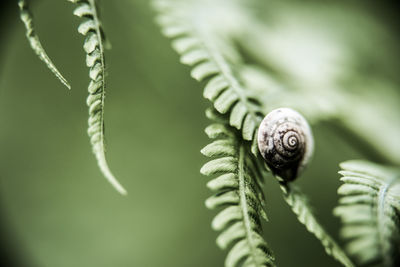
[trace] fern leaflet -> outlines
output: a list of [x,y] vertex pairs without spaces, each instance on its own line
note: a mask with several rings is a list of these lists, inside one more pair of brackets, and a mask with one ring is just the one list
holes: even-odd
[[95,0],[68,0],[79,5],[74,11],[75,16],[87,18],[78,26],[78,32],[85,36],[84,49],[86,53],[86,63],[90,70],[89,75],[91,80],[88,89],[89,95],[87,99],[87,104],[89,108],[89,125],[88,132],[94,153],[101,171],[106,178],[120,194],[126,194],[125,190],[116,179],[110,170],[105,155],[104,118],[105,84],[105,64],[103,43],[104,41],[104,34],[101,23],[99,19]]
[[377,264],[388,267],[400,266],[400,170],[382,166],[365,161],[349,161],[339,164],[342,169],[339,173],[343,176],[340,180],[345,183],[337,190],[341,197],[338,207],[335,208],[334,214],[340,217],[344,225],[341,231],[342,237],[348,241],[347,248],[348,252],[355,258],[360,265],[368,265]]
[[315,217],[308,203],[305,195],[301,192],[299,188],[291,184],[281,183],[281,187],[285,201],[287,202],[297,216],[298,220],[304,225],[309,232],[315,235],[317,239],[321,242],[327,254],[331,256],[340,262],[345,266],[349,267],[354,266],[350,259],[347,256],[331,237],[329,235],[320,224]]
[[185,11],[187,2],[183,1],[176,1],[176,2],[161,0],[163,1],[155,1],[155,6],[159,13],[158,21],[163,30],[163,34],[168,37],[173,39],[173,47],[181,56],[181,62],[192,67],[191,76],[199,81],[208,79],[203,95],[212,102],[216,110],[223,114],[229,114],[229,124],[237,129],[242,131],[243,140],[255,140],[256,129],[262,119],[262,111],[261,104],[255,99],[251,97],[249,92],[243,87],[242,83],[235,74],[234,65],[241,63],[239,55],[231,48],[232,44],[225,38],[212,33],[206,26],[206,18],[197,18],[196,14],[190,13],[193,17],[187,15]]
[[26,36],[32,49],[37,55],[45,64],[50,70],[60,81],[63,84],[69,89],[71,89],[71,87],[67,80],[65,79],[55,66],[45,51],[40,42],[39,38],[36,33],[33,22],[33,17],[30,11],[26,0],[18,0],[18,4],[20,11],[20,18],[24,24],[26,29]]
[[266,220],[267,218],[264,209],[264,199],[261,187],[262,178],[256,165],[253,158],[249,157],[248,145],[234,134],[235,133],[227,126],[217,123],[206,128],[206,132],[209,137],[215,140],[210,144],[203,148],[201,152],[208,157],[214,158],[204,165],[201,170],[202,174],[210,176],[218,176],[211,180],[207,185],[215,194],[206,200],[206,206],[210,209],[224,207],[215,218],[212,223],[212,229],[222,232],[217,239],[218,246],[222,249],[226,249],[231,246],[224,265],[228,267],[235,266],[275,266],[274,262],[274,258],[267,244],[261,236],[261,217]]

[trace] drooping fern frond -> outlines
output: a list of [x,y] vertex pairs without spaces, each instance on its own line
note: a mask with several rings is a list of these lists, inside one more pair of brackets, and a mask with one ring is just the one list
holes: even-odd
[[[262,106],[259,100],[264,98],[255,94],[255,90],[250,90],[240,78],[240,70],[244,65],[237,50],[231,40],[232,36],[226,33],[229,26],[224,27],[224,16],[228,13],[228,6],[237,4],[236,1],[223,1],[219,3],[223,9],[218,10],[218,1],[173,1],[163,0],[154,2],[159,13],[158,21],[162,28],[164,35],[173,39],[173,47],[181,56],[181,62],[193,67],[191,76],[200,81],[208,79],[203,95],[212,102],[215,109],[212,115],[216,118],[215,110],[227,117],[227,122],[221,121],[227,127],[232,126],[241,131],[241,136],[238,136],[231,150],[217,142],[211,145],[215,150],[227,156],[221,159],[217,159],[209,164],[218,164],[226,172],[234,170],[234,163],[228,161],[231,151],[240,151],[241,147],[248,152],[253,152],[243,154],[245,162],[251,158],[255,159],[260,157],[257,146],[255,135],[266,108]],[[353,266],[351,262],[319,224],[301,196],[291,192],[286,195],[288,203],[293,207],[300,220],[323,244],[327,252],[347,266]],[[217,219],[221,220],[226,215],[222,213]],[[222,199],[227,194],[220,194],[218,199]],[[202,172],[208,174],[203,167]],[[214,13],[213,7],[217,9]],[[237,22],[234,17],[233,21]],[[226,200],[228,204],[230,200]]]
[[86,63],[90,70],[89,72],[90,82],[88,88],[89,95],[87,99],[87,104],[89,108],[89,125],[88,132],[94,153],[97,159],[98,164],[103,174],[118,192],[122,194],[126,194],[126,190],[119,183],[109,169],[105,154],[104,119],[105,85],[105,76],[104,39],[104,34],[101,23],[99,19],[95,0],[69,0],[70,2],[77,3],[78,7],[74,11],[74,15],[85,18],[78,28],[78,32],[86,37],[83,47],[86,53]]
[[315,217],[313,213],[311,208],[308,203],[307,198],[301,191],[299,188],[292,184],[288,183],[280,183],[281,187],[285,201],[287,202],[293,211],[297,216],[298,220],[303,224],[310,233],[314,234],[316,238],[320,241],[324,248],[327,254],[331,256],[340,262],[345,266],[349,267],[354,266],[350,259],[347,256],[345,252],[341,249],[320,224]]
[[[156,8],[159,13],[158,17],[158,21],[163,30],[163,34],[173,40],[172,46],[181,56],[181,62],[192,67],[191,76],[199,81],[207,80],[203,95],[212,102],[216,110],[221,113],[229,115],[229,124],[242,132],[242,136],[244,140],[255,140],[256,130],[263,117],[261,105],[256,99],[251,97],[248,90],[245,89],[242,83],[235,74],[235,65],[241,65],[241,60],[239,54],[232,48],[233,44],[221,33],[212,32],[208,26],[207,9],[199,10],[195,8],[187,9],[188,4],[194,4],[194,1],[174,1],[163,0],[159,1],[154,1]],[[200,2],[195,6],[200,8],[202,3]]]
[[341,196],[338,207],[335,208],[334,214],[340,217],[343,224],[341,231],[342,237],[348,241],[347,250],[361,266],[378,266],[392,267],[400,265],[400,170],[382,166],[365,161],[348,161],[340,164],[342,170],[339,172],[342,176],[341,180],[344,184],[339,187],[338,192]]
[[218,245],[222,250],[231,247],[225,261],[225,266],[229,267],[236,266],[275,266],[274,262],[274,258],[267,244],[261,235],[262,230],[261,225],[261,219],[267,219],[264,209],[264,198],[261,187],[262,178],[253,157],[249,157],[250,153],[248,143],[239,138],[232,128],[219,123],[215,123],[206,128],[207,135],[215,141],[203,148],[201,152],[206,156],[213,158],[202,167],[201,173],[208,176],[217,176],[206,184],[215,194],[206,200],[206,206],[210,209],[224,207],[215,217],[212,222],[212,228],[217,231],[222,231],[216,240]]
[[66,80],[58,70],[49,57],[42,46],[38,36],[35,31],[33,21],[33,17],[29,9],[28,4],[26,0],[18,0],[18,4],[20,11],[20,18],[24,24],[26,29],[26,36],[32,49],[37,55],[45,64],[50,70],[60,81],[63,84],[69,89],[71,89],[71,87],[67,80]]

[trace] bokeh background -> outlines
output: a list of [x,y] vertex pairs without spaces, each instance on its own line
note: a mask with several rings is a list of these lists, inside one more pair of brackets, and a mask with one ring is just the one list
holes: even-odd
[[[87,120],[86,96],[89,79],[82,47],[83,39],[76,31],[79,19],[72,15],[74,6],[66,1],[41,0],[33,2],[31,7],[35,17],[35,24],[42,43],[52,60],[73,86],[71,92],[60,84],[31,50],[26,40],[23,25],[19,20],[17,5],[11,1],[2,3],[0,22],[0,171],[1,256],[7,259],[5,266],[73,267],[178,266],[222,266],[225,255],[215,244],[216,233],[211,230],[210,223],[216,212],[205,209],[204,201],[210,194],[205,185],[208,179],[200,175],[199,168],[207,161],[198,151],[209,142],[203,130],[209,124],[203,113],[210,103],[202,98],[202,85],[189,78],[189,69],[179,63],[178,56],[170,47],[170,42],[161,35],[148,1],[102,1],[102,14],[105,30],[112,44],[112,49],[106,52],[107,70],[106,133],[109,163],[116,176],[129,192],[127,197],[119,196],[100,174],[86,134]],[[337,201],[336,191],[339,185],[338,163],[345,160],[364,157],[352,144],[344,140],[325,124],[318,124],[313,128],[316,144],[315,158],[304,175],[298,182],[308,195],[317,215],[330,233],[337,237],[339,222],[331,213]],[[276,181],[267,178],[265,189],[269,222],[264,225],[264,236],[274,251],[279,266],[340,266],[326,255],[319,243],[297,220],[283,200]],[[382,1],[350,1],[353,9],[359,7],[394,36],[398,34],[397,5]],[[344,9],[348,8],[346,1],[338,1]],[[313,1],[306,1],[305,5],[312,5]]]

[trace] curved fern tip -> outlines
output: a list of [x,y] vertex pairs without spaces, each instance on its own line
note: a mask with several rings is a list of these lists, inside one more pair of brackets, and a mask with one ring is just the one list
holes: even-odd
[[112,173],[109,167],[105,158],[104,154],[98,155],[100,154],[96,154],[97,159],[99,167],[102,173],[109,183],[122,195],[127,195],[127,191],[125,189],[118,181]]
[[122,195],[126,196],[128,194],[124,187],[120,184],[113,174],[111,173],[109,169],[106,170],[108,171],[103,171],[102,169],[103,174],[111,185]]
[[128,195],[128,193],[124,187],[114,178],[116,177],[114,177],[111,179],[107,178],[107,179],[112,185],[121,195],[126,196]]

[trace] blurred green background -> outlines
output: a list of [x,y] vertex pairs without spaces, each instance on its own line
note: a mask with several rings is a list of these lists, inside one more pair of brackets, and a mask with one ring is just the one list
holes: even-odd
[[[31,50],[26,40],[23,25],[19,20],[16,5],[7,9],[7,15],[1,17],[1,26],[7,28],[1,40],[0,63],[0,185],[3,251],[18,266],[70,267],[93,266],[101,267],[148,266],[222,266],[225,255],[215,244],[216,233],[211,230],[210,223],[215,213],[204,208],[204,201],[210,194],[205,185],[208,178],[201,176],[199,170],[206,160],[198,151],[209,142],[203,131],[208,122],[203,112],[209,104],[202,96],[202,85],[189,78],[189,68],[181,65],[168,40],[162,36],[154,21],[148,1],[102,1],[102,15],[106,33],[112,44],[112,49],[106,52],[108,70],[106,112],[106,133],[109,163],[116,176],[129,192],[127,197],[119,196],[100,174],[86,134],[87,120],[86,96],[89,79],[82,47],[83,39],[76,31],[79,20],[71,14],[74,6],[66,1],[41,0],[32,5],[37,30],[43,45],[55,64],[71,83],[73,89],[69,92],[47,69]],[[337,200],[336,191],[339,185],[338,163],[344,160],[363,157],[324,123],[313,127],[316,143],[314,160],[304,175],[298,182],[309,196],[318,216],[330,233],[337,237],[339,221],[331,215]],[[274,250],[278,266],[340,266],[326,255],[318,241],[301,226],[283,200],[276,181],[267,178],[265,189],[269,222],[264,225],[264,236]],[[383,21],[390,25],[391,16],[386,16]],[[376,9],[374,16],[383,17]]]

